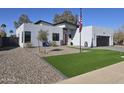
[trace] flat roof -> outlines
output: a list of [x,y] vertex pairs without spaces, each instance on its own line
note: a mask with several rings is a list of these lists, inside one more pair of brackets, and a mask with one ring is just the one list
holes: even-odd
[[46,23],[47,24],[55,26],[57,25],[66,23],[74,26],[79,26],[77,24],[69,23],[71,22],[64,21],[57,23],[53,24],[49,22],[42,20],[40,20],[34,23],[35,24]]
[[75,26],[77,26],[79,25],[75,24],[65,21],[61,21],[63,22],[56,23],[52,25],[57,25],[65,23]]
[[36,22],[33,24],[45,23],[50,25],[54,25],[52,23],[42,20],[40,20]]

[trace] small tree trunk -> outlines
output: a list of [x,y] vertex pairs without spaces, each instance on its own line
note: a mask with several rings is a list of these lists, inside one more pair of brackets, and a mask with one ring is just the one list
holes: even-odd
[[45,41],[44,53],[47,54],[46,47],[46,43]]
[[38,39],[38,43],[39,53],[40,51],[40,46],[39,41]]
[[46,47],[45,45],[45,54],[47,54]]

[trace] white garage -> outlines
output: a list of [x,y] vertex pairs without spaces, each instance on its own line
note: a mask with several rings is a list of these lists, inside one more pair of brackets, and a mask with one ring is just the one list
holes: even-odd
[[[101,27],[89,26],[85,26],[87,27],[83,27],[81,34],[81,45],[84,47],[92,47],[107,46],[112,46],[113,44],[113,30],[108,28]],[[77,28],[77,30],[74,37],[72,41],[74,46],[79,46],[80,42],[79,41],[80,37],[79,33],[80,34],[78,30]]]

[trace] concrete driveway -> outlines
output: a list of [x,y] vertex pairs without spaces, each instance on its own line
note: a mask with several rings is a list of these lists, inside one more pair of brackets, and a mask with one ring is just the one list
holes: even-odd
[[124,46],[110,46],[108,47],[97,47],[94,49],[104,49],[117,51],[124,52]]
[[119,62],[121,63],[116,64],[106,67],[103,68],[98,70],[93,71],[88,73],[73,77],[74,78],[67,79],[63,81],[57,83],[62,84],[124,84],[124,62]]

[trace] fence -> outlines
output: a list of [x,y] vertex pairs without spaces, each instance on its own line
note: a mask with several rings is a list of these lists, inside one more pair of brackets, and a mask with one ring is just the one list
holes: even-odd
[[19,46],[18,43],[18,38],[16,37],[2,37],[4,38],[0,38],[0,47],[18,47]]

